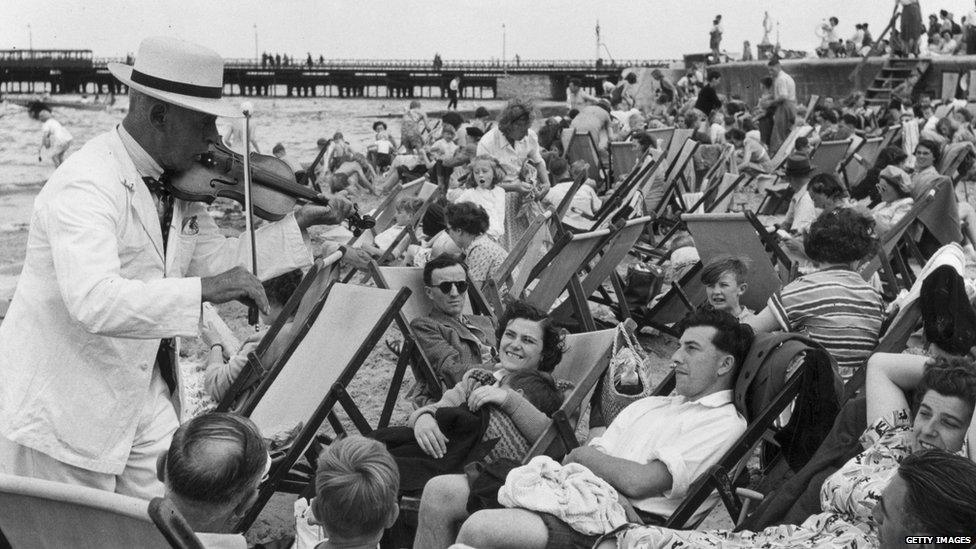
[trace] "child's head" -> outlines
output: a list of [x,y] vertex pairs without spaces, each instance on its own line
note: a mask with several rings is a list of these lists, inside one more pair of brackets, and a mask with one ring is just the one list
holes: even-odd
[[266,317],[262,318],[262,322],[269,324],[280,314],[285,305],[294,293],[300,284],[303,277],[302,270],[296,269],[262,282],[262,284],[269,302],[269,313]]
[[400,474],[396,463],[383,443],[357,435],[353,435],[337,441],[325,448],[318,459],[315,481],[316,496],[312,502],[312,510],[315,518],[323,527],[332,543],[376,537],[377,541],[385,529],[393,525],[398,515],[397,499],[400,481]]
[[373,123],[372,128],[374,132],[378,133],[387,131],[387,126],[385,122],[381,121],[377,121]]
[[456,137],[456,130],[452,125],[448,124],[444,124],[442,127],[440,138],[445,141],[453,143]]
[[[570,164],[569,169],[569,174],[574,180],[584,174],[588,174],[590,166],[586,161],[582,160],[576,160]],[[590,184],[590,181],[586,181],[586,184]]]
[[479,188],[492,189],[496,183],[501,181],[504,176],[501,166],[495,158],[485,155],[479,155],[472,160],[470,164],[472,179],[472,186]]
[[548,170],[557,181],[568,176],[569,172],[569,164],[563,157],[557,156],[553,156],[548,163]]
[[747,261],[740,257],[725,256],[717,258],[704,267],[701,276],[701,280],[706,289],[706,293],[709,303],[714,309],[728,312],[736,316],[740,310],[740,299],[748,287],[745,281],[748,270]]
[[403,197],[396,202],[395,207],[395,223],[399,225],[409,225],[417,212],[421,209],[425,202],[423,199],[416,197]]
[[562,403],[562,395],[553,378],[550,374],[534,370],[521,370],[507,374],[502,381],[501,385],[512,389],[522,394],[524,398],[538,410],[551,417],[560,407]]
[[794,148],[796,153],[807,154],[810,152],[810,145],[809,140],[806,136],[801,136],[796,138]]

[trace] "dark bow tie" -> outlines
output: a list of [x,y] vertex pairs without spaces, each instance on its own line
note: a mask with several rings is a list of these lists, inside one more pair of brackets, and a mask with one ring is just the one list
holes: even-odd
[[150,176],[143,177],[143,180],[150,192],[154,195],[161,198],[167,198],[172,194],[167,184],[171,174],[165,171],[164,171],[158,179]]

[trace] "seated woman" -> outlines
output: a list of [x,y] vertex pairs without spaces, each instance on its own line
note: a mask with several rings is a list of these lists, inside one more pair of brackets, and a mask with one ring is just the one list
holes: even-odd
[[911,195],[911,183],[910,176],[899,168],[894,166],[888,166],[880,172],[876,187],[880,202],[872,210],[872,216],[875,221],[878,234],[883,235],[895,225],[910,211],[914,204],[914,200]]
[[742,130],[738,128],[732,128],[726,131],[725,137],[727,141],[732,143],[736,150],[736,158],[737,166],[740,172],[752,175],[759,174],[767,174],[772,172],[773,166],[767,150],[760,140],[758,132],[750,132],[749,136]]
[[[946,505],[951,498],[953,513],[935,512],[931,509],[910,509],[916,516],[927,518],[914,524],[897,524],[884,518],[897,510],[906,511],[906,506],[894,504],[895,496],[888,486],[902,480],[899,465],[929,459],[946,459],[964,449],[966,430],[971,423],[976,402],[976,367],[970,360],[938,358],[922,367],[902,368],[883,374],[869,370],[867,393],[869,426],[861,438],[866,450],[848,462],[824,482],[820,492],[823,512],[810,517],[800,525],[771,526],[760,532],[682,531],[650,526],[635,527],[618,535],[618,548],[700,546],[731,548],[758,547],[880,547],[899,546],[905,535],[922,534],[935,524],[949,535],[969,535],[976,520],[976,496],[970,477],[976,470],[957,458],[966,479],[954,479],[969,488],[950,494],[939,491],[952,483],[929,484],[922,492]],[[917,406],[911,406],[904,393],[906,389],[915,391]],[[900,530],[902,536],[885,544],[884,537]]]
[[445,214],[448,230],[448,234],[455,243],[465,253],[465,260],[471,280],[478,283],[482,283],[490,277],[495,277],[508,255],[507,251],[487,235],[490,223],[488,214],[483,207],[469,202],[460,202],[447,205]]
[[813,201],[815,207],[823,214],[829,213],[840,208],[844,208],[851,207],[850,197],[846,188],[841,182],[836,175],[828,173],[822,173],[814,176],[810,181],[808,187],[808,191]]
[[[468,373],[455,387],[445,392],[440,401],[418,409],[411,414],[408,424],[414,431],[416,440],[425,453],[436,458],[442,457],[447,448],[447,441],[433,414],[440,408],[467,404],[471,412],[493,403],[510,419],[525,440],[532,441],[538,438],[548,425],[548,416],[533,405],[519,392],[502,384],[510,374],[527,371],[551,373],[561,359],[564,348],[563,337],[545,313],[522,301],[516,301],[509,306],[501,320],[496,334],[498,361],[487,382],[481,375]],[[551,406],[545,405],[546,411],[551,411]]]
[[804,252],[813,261],[816,271],[799,277],[770,298],[767,307],[754,317],[745,320],[758,332],[767,332],[778,330],[802,332],[825,347],[838,363],[838,373],[842,379],[847,380],[876,346],[884,315],[883,302],[880,293],[866,282],[855,270],[856,266],[875,249],[874,221],[851,209],[840,209],[817,217],[804,240]]
[[862,180],[851,188],[850,193],[852,198],[859,201],[867,199],[867,206],[872,207],[879,203],[881,199],[877,187],[881,171],[890,166],[895,166],[904,169],[904,163],[909,156],[899,147],[890,146],[881,150],[872,167],[868,169]]

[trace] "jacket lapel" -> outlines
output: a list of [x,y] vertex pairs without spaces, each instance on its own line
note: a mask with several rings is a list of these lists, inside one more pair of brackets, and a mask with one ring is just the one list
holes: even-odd
[[159,219],[153,197],[135,167],[116,132],[114,132],[112,142],[113,154],[121,160],[120,164],[122,169],[120,176],[122,184],[128,189],[130,201],[136,219],[150,238],[161,264],[164,264],[164,253],[162,243],[162,235],[159,223]]

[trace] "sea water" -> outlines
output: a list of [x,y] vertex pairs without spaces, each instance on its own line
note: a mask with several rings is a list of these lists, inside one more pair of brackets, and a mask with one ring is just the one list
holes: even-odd
[[[269,154],[276,143],[282,143],[291,158],[300,162],[310,163],[318,153],[316,141],[321,138],[331,138],[338,130],[357,151],[364,152],[367,145],[373,141],[372,124],[379,119],[386,122],[392,134],[399,140],[400,118],[409,104],[409,100],[399,99],[276,98],[248,98],[232,97],[225,100],[234,105],[245,100],[253,104],[252,129],[261,153]],[[38,162],[38,150],[41,140],[41,123],[28,117],[26,109],[9,103],[0,104],[0,193],[9,192],[13,187],[36,186],[46,181],[54,169],[47,150],[41,152],[42,161]],[[113,107],[100,111],[60,108],[53,108],[53,116],[65,126],[74,138],[69,155],[90,139],[120,123],[125,114],[126,98],[120,96]],[[461,100],[458,108],[463,111],[473,111],[478,105],[495,110],[505,103],[499,100]],[[430,110],[444,110],[447,99],[420,99],[423,108]],[[228,119],[218,119],[218,128],[222,133],[231,125]],[[80,96],[64,95],[56,98],[63,101],[80,100]]]

